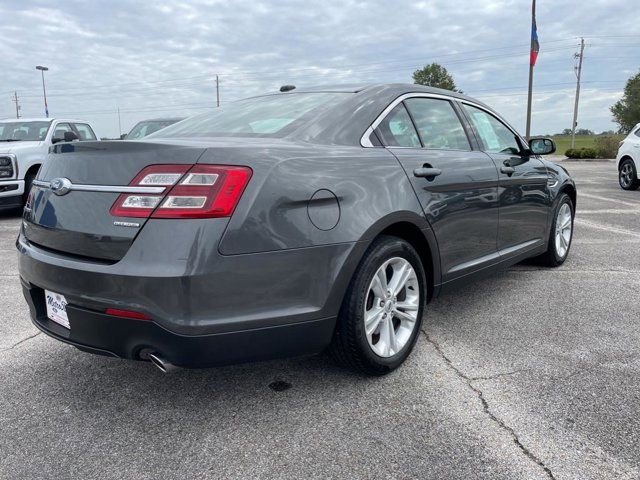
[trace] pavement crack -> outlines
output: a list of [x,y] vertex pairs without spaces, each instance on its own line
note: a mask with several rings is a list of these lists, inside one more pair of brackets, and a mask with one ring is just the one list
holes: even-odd
[[468,386],[476,395],[482,404],[484,413],[503,430],[507,432],[512,438],[517,447],[532,461],[542,468],[548,478],[555,480],[555,477],[549,467],[545,465],[543,461],[538,457],[521,442],[519,437],[515,430],[491,412],[488,402],[480,389],[473,384],[474,381],[482,378],[468,376],[455,366],[451,360],[444,352],[438,343],[434,340],[423,330],[421,330],[427,341],[433,346],[437,353],[443,360],[450,370],[452,370],[459,378],[463,379]]
[[520,369],[512,371],[494,374],[494,375],[485,376],[469,377],[468,378],[469,381],[478,381],[491,380],[502,377],[509,376],[529,371],[530,370],[524,369]]
[[8,351],[15,348],[24,343],[36,337],[42,333],[40,331],[36,333],[23,339],[22,339],[11,346],[0,350],[0,352],[3,352]]

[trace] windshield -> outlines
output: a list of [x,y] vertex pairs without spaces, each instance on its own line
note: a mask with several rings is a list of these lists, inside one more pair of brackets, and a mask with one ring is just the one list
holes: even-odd
[[43,121],[38,121],[24,122],[17,121],[13,122],[4,122],[0,123],[0,141],[43,141],[47,134],[51,122]]
[[126,139],[137,139],[142,138],[168,126],[172,125],[181,119],[171,119],[169,120],[164,120],[144,121],[140,122],[133,127],[131,131],[127,134]]
[[293,127],[298,121],[303,122],[305,118],[310,118],[321,110],[336,104],[343,100],[350,93],[300,93],[264,96],[243,100],[225,105],[212,112],[196,116],[169,127],[153,135],[154,138],[167,137],[230,136],[281,136],[286,127]]

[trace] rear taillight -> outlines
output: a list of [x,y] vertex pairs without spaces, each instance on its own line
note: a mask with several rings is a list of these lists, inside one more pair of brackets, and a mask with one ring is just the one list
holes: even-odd
[[246,167],[211,165],[196,165],[191,168],[187,165],[152,165],[142,170],[131,182],[129,186],[166,186],[164,193],[157,194],[121,194],[112,207],[110,213],[115,216],[146,218],[207,218],[231,216],[252,174],[252,170]]

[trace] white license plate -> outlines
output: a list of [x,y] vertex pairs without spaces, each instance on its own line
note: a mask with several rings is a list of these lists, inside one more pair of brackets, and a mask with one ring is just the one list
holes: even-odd
[[45,290],[45,299],[48,318],[68,329],[70,329],[70,325],[66,309],[67,303],[66,298],[62,295],[51,291]]

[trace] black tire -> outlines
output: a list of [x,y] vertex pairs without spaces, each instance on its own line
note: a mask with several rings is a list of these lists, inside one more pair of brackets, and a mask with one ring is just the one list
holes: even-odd
[[[427,286],[425,272],[419,255],[409,243],[397,237],[387,236],[380,236],[368,248],[353,277],[342,304],[332,342],[329,351],[338,363],[366,374],[374,376],[384,375],[392,371],[403,363],[411,352],[419,335],[427,294]],[[419,293],[417,318],[410,336],[403,347],[394,355],[387,357],[378,356],[369,344],[366,335],[364,317],[369,294],[369,287],[375,274],[385,261],[398,257],[407,260],[416,274]]]
[[25,177],[25,181],[24,192],[22,198],[22,203],[23,207],[26,205],[27,201],[35,176],[34,174],[29,174]]
[[640,186],[640,180],[638,180],[637,170],[635,165],[632,159],[627,158],[620,163],[619,172],[619,183],[622,189],[630,191],[637,190]]
[[[569,254],[573,237],[573,233],[575,213],[573,202],[568,194],[561,193],[556,204],[553,215],[553,222],[550,230],[548,242],[548,248],[546,252],[535,259],[537,263],[544,266],[553,268],[558,267],[565,262]],[[566,251],[563,256],[560,254],[556,245],[556,231],[559,213],[563,205],[568,205],[571,213],[571,236]]]

